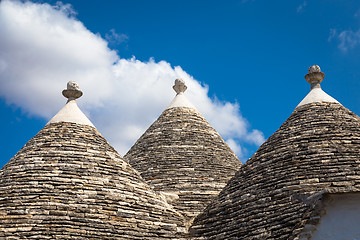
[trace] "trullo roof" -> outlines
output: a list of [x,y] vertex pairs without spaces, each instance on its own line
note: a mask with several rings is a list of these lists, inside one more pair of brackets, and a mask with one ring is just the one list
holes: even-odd
[[232,177],[242,164],[221,137],[215,130],[195,108],[183,94],[187,87],[182,79],[177,79],[173,88],[178,93],[169,106],[151,126],[146,131],[124,157],[129,160],[130,164],[141,173],[141,176],[157,190],[162,192],[168,198],[168,202],[172,204],[175,209],[179,210],[190,220],[201,212],[220,191],[225,186],[227,181]]
[[110,145],[78,108],[74,99],[82,95],[75,83],[70,83],[63,93],[69,100],[66,106],[4,166],[0,173],[0,239],[6,239],[133,239],[177,239],[180,233],[184,231],[183,218],[148,186],[140,176]]
[[307,98],[307,102],[298,106],[291,115],[282,125],[258,150],[237,173],[215,200],[194,222],[191,233],[201,239],[310,239],[312,232],[316,227],[323,212],[321,203],[325,197],[335,193],[346,193],[359,192],[360,188],[359,176],[360,168],[359,162],[360,156],[360,118],[328,95],[320,92],[320,83],[325,77],[318,66],[313,66],[305,77],[311,84],[311,98]]

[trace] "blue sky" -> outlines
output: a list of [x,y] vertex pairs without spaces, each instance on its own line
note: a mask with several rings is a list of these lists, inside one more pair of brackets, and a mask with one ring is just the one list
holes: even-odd
[[[189,98],[235,150],[243,162],[253,154],[264,139],[268,138],[283,123],[309,91],[309,85],[303,77],[312,64],[318,64],[326,75],[322,89],[356,114],[360,115],[360,54],[360,2],[335,0],[303,1],[267,1],[263,0],[233,1],[109,1],[39,1],[30,2],[0,1],[0,113],[2,137],[0,141],[2,148],[0,165],[5,164],[30,138],[34,136],[65,103],[61,93],[69,80],[78,80],[85,96],[78,100],[80,106],[110,143],[123,155],[141,133],[157,118],[174,96],[171,86],[176,77],[183,77],[189,83],[188,94]],[[25,14],[31,8],[33,12]]]

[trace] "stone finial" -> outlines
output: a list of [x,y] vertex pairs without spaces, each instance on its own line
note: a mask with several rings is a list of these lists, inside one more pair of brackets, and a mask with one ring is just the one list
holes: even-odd
[[70,90],[79,90],[79,86],[78,83],[77,83],[74,81],[69,81],[67,84],[67,89]]
[[323,73],[318,65],[314,65],[310,67],[309,67],[308,71],[309,73],[305,75],[305,80],[306,78],[307,82],[311,84],[311,89],[315,87],[320,87],[320,84],[323,80],[325,76],[325,74]]
[[79,90],[79,85],[74,81],[69,81],[67,84],[67,89],[63,90],[62,93],[64,97],[68,98],[68,101],[77,99],[83,95],[82,91]]
[[319,66],[318,65],[314,65],[308,68],[308,73],[319,72],[321,72],[321,70]]
[[186,91],[187,87],[185,84],[185,81],[182,79],[176,79],[175,82],[175,86],[174,84],[173,88],[177,94],[178,94],[182,92],[182,93]]

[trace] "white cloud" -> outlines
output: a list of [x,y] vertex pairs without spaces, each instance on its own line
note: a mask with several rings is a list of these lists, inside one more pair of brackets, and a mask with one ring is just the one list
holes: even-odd
[[[94,124],[121,154],[125,153],[137,139],[161,113],[171,101],[175,94],[171,89],[175,78],[184,78],[188,86],[187,97],[230,144],[239,155],[242,151],[238,143],[243,141],[247,143],[258,145],[265,141],[261,131],[249,129],[249,125],[240,113],[238,103],[223,102],[208,97],[208,86],[200,83],[184,71],[179,66],[173,67],[165,61],[156,62],[153,58],[146,62],[139,61],[134,57],[130,59],[121,59],[116,52],[108,48],[108,43],[98,35],[91,32],[79,21],[75,17],[76,13],[69,5],[60,3],[55,6],[26,2],[4,0],[0,2],[0,96],[6,99],[8,103],[16,104],[28,113],[49,119],[64,105],[65,100],[61,95],[61,91],[69,80],[77,81],[85,95],[78,101],[80,106]],[[116,34],[121,36],[114,31],[113,38]]]
[[241,147],[235,140],[230,138],[231,139],[226,140],[226,142],[236,155],[240,158],[244,157],[243,156],[242,148]]
[[60,1],[59,1],[52,7],[55,9],[70,17],[75,17],[78,13],[73,9],[72,5],[68,3],[66,4],[65,4]]
[[260,131],[256,129],[252,130],[251,132],[247,133],[247,134],[245,138],[249,143],[252,143],[259,146],[260,145],[264,142],[264,134]]
[[338,47],[341,51],[345,53],[349,50],[353,49],[359,45],[360,45],[360,29],[356,31],[348,30],[346,30],[339,32],[335,29],[330,29],[330,34],[328,40],[328,41],[332,41],[333,39],[338,42]]
[[105,38],[110,44],[114,45],[118,45],[122,43],[127,41],[130,38],[127,35],[123,34],[119,34],[114,30],[116,29],[112,29],[107,33],[105,34]]

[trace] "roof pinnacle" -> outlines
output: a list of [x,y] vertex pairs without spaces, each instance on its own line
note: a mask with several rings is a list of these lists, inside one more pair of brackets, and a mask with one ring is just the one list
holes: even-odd
[[187,87],[184,80],[179,78],[180,79],[176,79],[175,82],[175,86],[174,84],[173,88],[177,94],[182,93],[184,93],[186,91]]
[[305,80],[306,78],[307,82],[311,84],[311,89],[315,88],[320,88],[320,84],[323,80],[325,76],[325,74],[323,73],[318,65],[314,65],[310,67],[309,67],[308,71],[309,73],[305,75]]
[[83,95],[82,91],[79,90],[79,84],[74,81],[69,81],[67,84],[67,89],[64,89],[62,92],[63,96],[69,99],[67,100],[69,101],[74,100],[81,97]]
[[63,90],[62,93],[64,97],[68,98],[68,100],[64,107],[50,120],[47,124],[63,122],[69,122],[86,125],[94,127],[94,126],[91,122],[79,108],[75,99],[81,97],[83,93],[79,89],[79,85],[75,82],[70,80],[67,84],[67,89]]
[[175,80],[175,83],[173,87],[174,90],[177,94],[173,100],[167,108],[167,109],[177,107],[187,107],[191,108],[196,109],[191,102],[187,99],[183,93],[186,91],[187,87],[184,80],[179,78]]
[[299,103],[297,107],[307,104],[311,103],[320,102],[326,102],[339,103],[338,101],[330,96],[322,90],[320,84],[323,80],[325,76],[325,74],[323,73],[318,65],[314,65],[310,67],[309,67],[308,71],[309,73],[305,75],[305,78],[307,82],[311,84],[311,88],[310,91],[303,100]]

